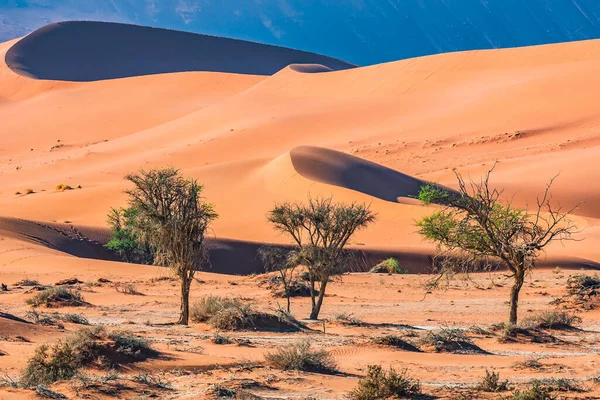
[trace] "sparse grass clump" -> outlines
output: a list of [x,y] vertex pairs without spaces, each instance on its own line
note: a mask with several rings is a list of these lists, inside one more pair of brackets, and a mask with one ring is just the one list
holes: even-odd
[[244,304],[238,299],[227,298],[209,295],[204,297],[198,302],[192,305],[190,312],[190,318],[195,322],[207,322],[216,329],[225,330],[230,330],[243,329],[251,327],[255,318],[256,313],[250,305]]
[[365,325],[365,323],[350,313],[341,313],[334,315],[330,320],[331,322],[335,322],[340,323],[344,325],[355,326],[361,326]]
[[373,343],[380,345],[394,347],[400,349],[410,351],[418,352],[422,351],[412,344],[402,338],[398,336],[392,335],[388,335],[382,337],[374,338]]
[[265,359],[274,367],[284,370],[293,370],[324,373],[332,373],[336,371],[336,366],[335,362],[329,353],[324,350],[313,350],[309,341],[302,341],[297,343],[285,346],[279,347],[275,353],[269,353],[265,355]]
[[522,326],[529,329],[573,329],[577,325],[581,323],[581,318],[573,314],[564,311],[553,310],[549,311],[545,311],[528,317],[523,320]]
[[36,294],[31,298],[27,299],[26,303],[34,307],[38,307],[42,305],[47,307],[70,306],[80,306],[85,304],[85,303],[80,291],[70,289],[62,287],[49,287]]
[[211,340],[213,342],[212,343],[220,345],[231,344],[232,342],[231,338],[230,338],[227,336],[216,333]]
[[148,344],[145,340],[125,333],[115,332],[106,332],[101,326],[91,329],[85,329],[75,332],[64,341],[60,341],[51,346],[45,344],[37,348],[28,363],[22,374],[21,383],[27,387],[50,384],[59,380],[69,379],[76,375],[81,367],[93,365],[102,368],[110,367],[124,363],[140,361],[153,356],[157,354]]
[[400,398],[411,398],[421,394],[421,386],[419,381],[408,376],[407,369],[399,373],[390,367],[389,371],[384,371],[382,367],[378,365],[369,365],[366,378],[360,380],[357,387],[349,393],[349,399],[354,400],[391,399]]
[[465,353],[483,353],[484,351],[474,344],[471,339],[462,330],[455,328],[441,328],[441,329],[430,331],[422,338],[421,343],[425,346],[430,346],[434,348],[436,352]]
[[400,274],[406,274],[409,272],[405,268],[401,267],[397,259],[391,257],[382,261],[378,264],[373,267],[370,271],[372,273],[379,273]]
[[486,374],[481,383],[475,388],[479,391],[496,393],[506,391],[508,390],[508,380],[501,381],[500,378],[499,373],[493,372],[489,372],[486,368]]
[[121,283],[115,285],[115,288],[117,292],[128,295],[134,295],[143,296],[143,293],[139,292],[136,288],[134,284],[130,283]]
[[227,309],[233,309],[242,307],[242,304],[238,299],[209,295],[203,297],[197,302],[193,304],[190,310],[190,316],[193,322],[207,322],[216,314],[221,311]]
[[55,190],[63,192],[62,191],[72,190],[73,188],[70,186],[66,184],[58,184],[55,186]]
[[30,188],[26,188],[28,189],[25,189],[25,193],[26,195],[33,194],[36,192],[32,189]]
[[20,281],[15,283],[15,286],[17,286],[32,287],[37,286],[43,286],[38,282],[40,281],[28,279],[24,279]]

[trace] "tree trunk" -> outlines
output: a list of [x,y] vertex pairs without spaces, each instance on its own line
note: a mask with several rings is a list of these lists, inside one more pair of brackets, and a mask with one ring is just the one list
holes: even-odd
[[322,281],[321,282],[319,289],[319,294],[318,299],[315,305],[312,310],[310,317],[311,320],[317,320],[318,318],[323,301],[328,280],[330,280],[327,278]]
[[184,277],[181,280],[181,296],[180,311],[180,315],[179,319],[177,323],[183,325],[188,325],[189,321],[189,296],[192,278]]
[[312,305],[312,309],[314,309],[316,306],[315,285],[314,275],[311,272],[310,274],[310,285],[309,285],[311,300]]
[[287,293],[287,313],[290,314],[291,314],[291,304],[290,291],[288,288]]
[[514,276],[514,284],[511,289],[510,298],[510,310],[509,323],[512,325],[516,325],[518,321],[518,302],[519,294],[524,282],[524,268],[518,268]]

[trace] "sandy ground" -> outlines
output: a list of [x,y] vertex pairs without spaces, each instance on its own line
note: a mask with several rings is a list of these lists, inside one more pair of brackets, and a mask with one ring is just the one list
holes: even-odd
[[[46,285],[74,275],[84,282],[105,278],[115,282],[133,282],[144,297],[119,294],[112,285],[81,287],[92,306],[81,310],[93,324],[119,327],[147,336],[165,356],[121,372],[128,376],[141,370],[162,371],[175,389],[160,393],[160,397],[199,397],[213,381],[251,379],[261,382],[256,392],[267,397],[343,398],[371,362],[406,367],[424,383],[427,393],[453,399],[458,395],[443,386],[469,386],[482,378],[486,366],[517,383],[535,376],[563,376],[578,379],[590,391],[580,394],[593,399],[597,340],[596,311],[583,313],[583,331],[555,332],[560,344],[498,343],[497,336],[474,335],[475,342],[492,355],[457,355],[403,352],[371,345],[370,338],[401,330],[404,324],[426,330],[442,326],[488,326],[505,320],[507,285],[487,287],[487,277],[478,277],[481,289],[466,288],[458,281],[447,291],[424,295],[425,276],[348,275],[332,285],[323,315],[326,319],[340,312],[350,313],[369,324],[358,328],[326,323],[326,334],[316,332],[295,334],[234,333],[251,341],[254,347],[216,346],[207,340],[214,334],[205,324],[185,328],[159,325],[173,320],[177,307],[177,287],[173,282],[156,280],[166,272],[153,267],[128,265],[108,260],[101,250],[108,208],[126,204],[124,175],[139,169],[172,165],[199,179],[221,217],[214,225],[214,240],[233,240],[224,246],[233,254],[245,243],[287,242],[266,223],[265,214],[276,202],[306,199],[307,195],[332,195],[339,201],[368,201],[379,216],[376,224],[358,234],[352,245],[366,253],[399,254],[413,272],[420,271],[433,248],[415,233],[414,220],[432,211],[411,199],[423,180],[454,186],[453,168],[476,178],[498,161],[492,181],[519,205],[531,204],[550,178],[558,174],[553,198],[567,208],[584,201],[572,216],[582,230],[580,241],[553,245],[545,256],[546,266],[560,265],[562,272],[537,271],[523,294],[522,314],[549,308],[551,299],[564,293],[566,279],[580,267],[595,268],[600,260],[598,148],[600,40],[524,48],[454,53],[332,72],[322,66],[291,65],[270,76],[216,72],[180,72],[86,82],[39,80],[19,74],[0,62],[0,278],[11,290],[0,294],[0,310],[23,318],[28,289],[11,286],[23,278],[37,279]],[[343,374],[331,376],[279,372],[264,365],[263,354],[275,346],[306,337],[333,353]],[[192,296],[215,293],[246,298],[264,311],[276,306],[276,300],[258,283],[262,278],[235,276],[249,271],[241,260],[222,259],[231,275],[200,274]],[[11,375],[18,373],[37,344],[56,341],[78,327],[67,324],[63,330],[0,319],[0,336],[24,335],[30,342],[0,341],[0,366]],[[548,367],[538,372],[514,367],[516,362],[539,356]],[[33,45],[20,47],[23,61],[39,63]],[[294,300],[293,311],[300,319],[308,314],[308,300]],[[0,43],[0,60],[18,42]],[[82,188],[61,192],[54,189],[59,183]],[[202,355],[185,350],[202,345]],[[53,56],[74,58],[58,49]],[[0,393],[0,397],[15,398],[11,391]],[[73,253],[104,260],[77,258]],[[72,387],[56,386],[73,395]]]

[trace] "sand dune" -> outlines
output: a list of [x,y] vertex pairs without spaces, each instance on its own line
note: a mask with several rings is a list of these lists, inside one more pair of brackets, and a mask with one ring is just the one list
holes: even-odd
[[290,64],[301,63],[311,63],[322,64],[334,70],[353,68],[351,64],[325,56],[284,48],[244,41],[161,29],[113,23],[87,22],[63,22],[48,25],[32,33],[15,44],[6,54],[6,63],[15,73],[38,79],[72,81],[91,81],[165,73],[196,71],[203,71],[263,75],[270,75]]
[[[585,241],[552,248],[548,256],[578,256],[599,262],[600,256],[593,244],[599,239],[600,188],[594,162],[598,151],[597,127],[600,121],[594,94],[600,85],[596,72],[600,64],[599,40],[526,48],[446,54],[321,74],[319,66],[291,65],[270,76],[206,72],[162,74],[96,82],[64,82],[30,79],[0,65],[0,115],[4,133],[0,156],[2,215],[46,222],[70,222],[79,226],[104,227],[108,208],[125,204],[123,175],[143,167],[174,165],[206,184],[208,198],[216,204],[221,217],[214,226],[216,238],[250,243],[287,241],[267,224],[264,215],[275,202],[304,200],[308,194],[332,195],[343,201],[369,201],[380,216],[376,226],[359,234],[356,240],[368,249],[412,249],[416,252],[434,250],[415,233],[414,219],[431,212],[428,208],[401,200],[414,195],[422,181],[434,181],[452,188],[454,167],[476,178],[499,159],[493,183],[505,188],[519,206],[532,203],[549,178],[559,173],[554,198],[567,206],[586,201],[576,212],[581,228],[586,228]],[[81,189],[57,193],[53,187],[61,182]],[[18,42],[0,45],[0,55],[8,50]],[[30,188],[36,193],[16,195]]]

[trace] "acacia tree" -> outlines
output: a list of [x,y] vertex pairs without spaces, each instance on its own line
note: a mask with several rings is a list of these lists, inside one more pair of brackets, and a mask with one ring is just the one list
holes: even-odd
[[202,196],[203,187],[194,179],[186,179],[175,168],[155,169],[125,176],[127,180],[134,184],[134,188],[125,192],[129,197],[130,206],[137,211],[137,222],[132,225],[136,228],[135,236],[140,242],[149,244],[154,252],[154,264],[170,266],[181,282],[181,298],[179,324],[187,325],[189,320],[189,295],[192,281],[196,270],[205,266],[208,262],[208,253],[205,243],[205,234],[211,222],[218,217],[212,204],[205,202]]
[[439,274],[434,283],[438,282],[439,278],[450,273],[489,270],[503,264],[508,270],[513,282],[510,294],[510,305],[509,324],[516,324],[519,295],[526,275],[532,270],[539,255],[553,241],[573,240],[572,235],[577,232],[576,225],[567,217],[575,208],[565,211],[553,201],[550,191],[554,178],[549,182],[542,196],[537,198],[535,211],[531,211],[513,206],[510,201],[501,201],[503,190],[490,189],[489,179],[494,167],[478,182],[471,181],[467,184],[461,174],[455,171],[458,182],[458,192],[453,192],[430,185],[426,185],[421,188],[419,197],[425,204],[438,203],[442,205],[441,209],[417,222],[420,234],[437,244],[440,252],[434,263],[434,268]]
[[291,295],[294,273],[298,265],[302,262],[297,251],[273,246],[263,246],[258,251],[259,258],[260,258],[267,271],[276,271],[280,276],[287,302],[287,312],[291,313]]
[[[310,319],[317,319],[324,299],[327,284],[331,277],[343,273],[347,268],[349,255],[344,250],[350,239],[357,230],[366,227],[375,220],[375,215],[366,204],[353,203],[348,205],[333,202],[332,198],[309,198],[308,204],[292,203],[285,203],[277,206],[267,214],[267,218],[277,230],[288,235],[295,245],[299,260],[307,266],[309,273],[312,308]],[[316,283],[319,284],[317,297]]]

